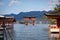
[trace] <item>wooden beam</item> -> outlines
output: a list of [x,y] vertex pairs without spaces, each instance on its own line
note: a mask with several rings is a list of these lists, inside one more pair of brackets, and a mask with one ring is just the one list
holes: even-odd
[[60,18],[60,16],[56,15],[47,15],[47,18],[50,18],[55,19]]

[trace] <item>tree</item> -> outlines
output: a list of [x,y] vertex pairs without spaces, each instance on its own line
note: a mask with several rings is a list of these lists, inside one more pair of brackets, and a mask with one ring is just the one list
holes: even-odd
[[60,11],[60,4],[58,5],[56,5],[56,8],[55,6],[54,10],[59,11]]
[[59,1],[58,0],[59,4],[57,4],[55,8],[54,9],[54,10],[59,11],[60,11],[60,0]]

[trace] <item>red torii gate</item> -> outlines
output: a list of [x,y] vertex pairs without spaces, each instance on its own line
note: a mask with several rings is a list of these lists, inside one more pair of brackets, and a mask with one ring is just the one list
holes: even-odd
[[36,17],[32,16],[25,16],[24,18],[26,26],[27,24],[28,26],[28,22],[31,18],[32,22],[32,25],[36,24],[35,23]]

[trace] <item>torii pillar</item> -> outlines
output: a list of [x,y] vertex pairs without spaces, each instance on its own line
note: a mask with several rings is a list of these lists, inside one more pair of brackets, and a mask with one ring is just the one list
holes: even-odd
[[25,23],[25,25],[28,25],[29,17],[24,17]]
[[32,23],[33,27],[34,26],[36,18],[37,17],[31,17]]

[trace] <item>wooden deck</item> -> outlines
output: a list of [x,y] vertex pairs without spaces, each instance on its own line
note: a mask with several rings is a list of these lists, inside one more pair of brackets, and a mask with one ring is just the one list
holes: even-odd
[[4,28],[6,29],[0,28],[0,40],[14,40],[13,35],[13,30],[12,29]]

